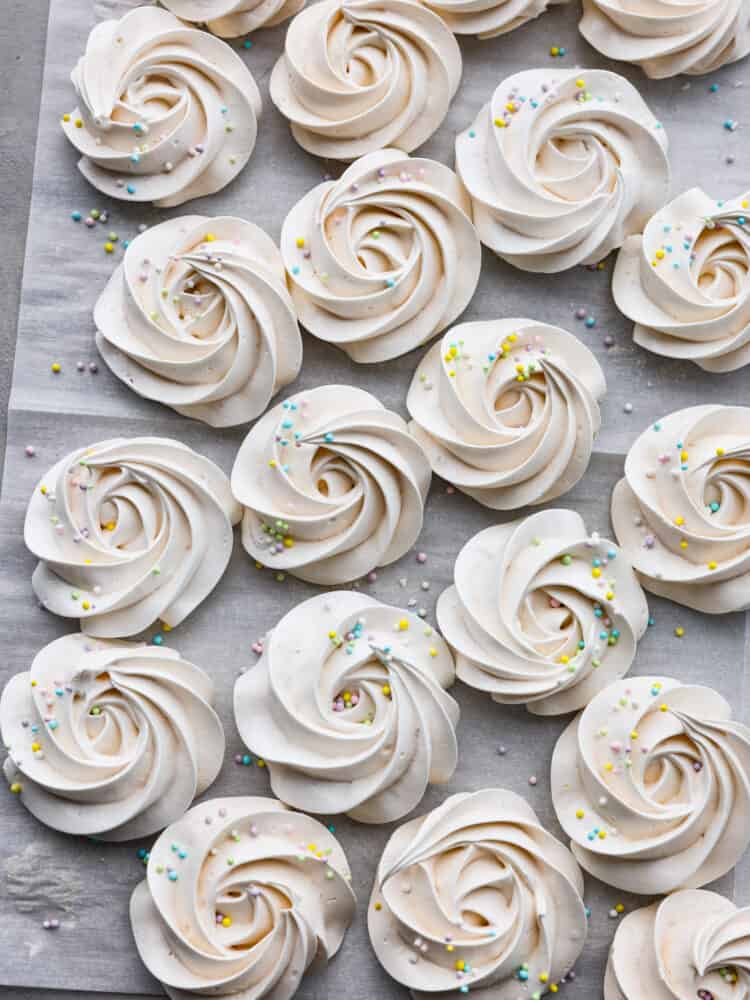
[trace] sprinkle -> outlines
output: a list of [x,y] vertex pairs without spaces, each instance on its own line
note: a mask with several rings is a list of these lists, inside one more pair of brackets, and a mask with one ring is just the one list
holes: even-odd
[[51,365],[51,370],[54,374],[58,374],[62,371],[61,364],[57,362],[53,362]]
[[674,633],[676,637],[681,638],[684,636],[685,632],[684,628],[680,626],[678,626],[674,629]]
[[22,786],[19,782],[15,782],[10,785],[10,789],[11,793],[16,794],[20,794],[22,790]]

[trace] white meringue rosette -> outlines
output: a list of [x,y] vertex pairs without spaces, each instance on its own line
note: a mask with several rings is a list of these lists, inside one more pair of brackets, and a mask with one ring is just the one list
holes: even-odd
[[711,891],[689,889],[673,893],[662,901],[629,913],[619,923],[609,955],[604,986],[604,1000],[721,1000],[750,995],[750,908],[739,909],[729,900]]
[[171,207],[221,190],[244,168],[255,145],[262,102],[254,78],[236,52],[220,39],[186,25],[166,10],[143,6],[126,13],[120,20],[103,20],[90,32],[85,52],[70,75],[80,104],[62,121],[63,132],[81,155],[78,167],[89,182],[104,195],[134,202],[151,202],[160,207]]
[[612,497],[611,517],[616,537],[648,591],[704,613],[719,614],[750,609],[750,407],[705,405],[679,410],[657,421],[636,440],[625,459],[625,477],[616,484]]
[[458,763],[455,729],[460,715],[457,703],[444,691],[454,683],[455,671],[451,652],[441,637],[416,616],[350,591],[338,591],[308,599],[282,618],[266,640],[260,661],[236,681],[234,692],[235,721],[242,740],[267,765],[274,794],[291,807],[314,813],[345,814],[362,823],[384,823],[399,820],[421,802],[428,785],[449,782]]
[[471,196],[474,222],[482,242],[500,257],[524,271],[554,274],[577,265],[596,264],[633,234],[641,232],[648,219],[664,204],[670,187],[666,134],[633,85],[616,73],[594,69],[551,70],[531,69],[516,74],[501,82],[472,125],[456,137],[456,170]]
[[532,320],[513,318],[456,325],[425,355],[416,370],[406,401],[411,416],[410,431],[428,455],[433,471],[482,504],[494,510],[514,510],[524,506],[540,504],[561,496],[580,480],[588,465],[600,424],[599,401],[606,392],[605,376],[596,358],[582,342],[562,329]]
[[117,842],[151,835],[178,818],[212,784],[222,765],[225,743],[221,722],[212,707],[213,685],[207,675],[170,648],[100,640],[79,634],[65,636],[45,646],[36,656],[29,672],[18,673],[7,682],[0,700],[0,720],[3,742],[10,750],[3,767],[8,782],[21,784],[20,801],[40,822],[59,831]]
[[204,24],[214,34],[224,38],[235,38],[252,32],[260,28],[275,26],[297,13],[304,5],[305,0],[162,0],[163,6],[183,20],[198,24]]
[[698,888],[723,876],[735,866],[750,844],[750,728],[732,718],[731,705],[713,689],[662,677],[634,677],[616,682],[597,695],[560,736],[552,756],[551,795],[560,824],[571,839],[571,847],[582,868],[606,884],[625,891],[647,895],[664,894],[679,889]]
[[492,526],[478,533],[463,547],[456,560],[453,585],[442,593],[437,604],[437,625],[456,654],[457,679],[488,694],[500,704],[523,704],[535,715],[555,715],[581,709],[605,686],[626,674],[635,658],[637,643],[647,628],[648,610],[644,595],[630,564],[616,545],[594,533],[589,534],[581,517],[574,511],[549,509],[514,522]]
[[620,251],[613,277],[613,293],[618,309],[635,322],[634,339],[638,345],[661,356],[693,361],[706,371],[717,373],[730,372],[750,363],[750,192],[727,201],[716,202],[696,187],[679,196],[652,217],[642,235],[629,237]]
[[462,76],[461,52],[452,33],[439,16],[415,0],[322,0],[301,11],[288,26],[284,50],[270,75],[270,98],[282,115],[290,121],[293,138],[307,152],[333,160],[350,161],[377,150],[392,146],[407,153],[423,144],[441,126]]
[[139,395],[172,407],[178,412],[219,428],[252,421],[265,411],[273,395],[297,376],[302,363],[302,343],[294,306],[287,291],[284,266],[275,243],[261,228],[238,218],[187,216],[163,222],[135,238],[98,301],[94,312],[99,352],[115,375]]
[[484,40],[508,33],[538,17],[554,4],[567,2],[567,0],[429,0],[428,6],[443,18],[450,30],[459,35],[474,35]]
[[488,789],[451,796],[432,812],[401,825],[388,841],[379,864],[368,913],[368,929],[375,953],[387,972],[418,1000],[436,996],[457,998],[467,991],[481,1000],[524,997],[529,985],[545,994],[570,970],[583,949],[587,931],[582,874],[572,854],[541,826],[535,813],[524,799],[508,790]]
[[677,76],[706,74],[745,57],[750,51],[750,11],[745,0],[693,0],[689,4],[670,0],[583,0],[583,16],[579,26],[581,33],[590,45],[609,58],[640,65],[649,77],[658,79]]
[[223,575],[233,548],[233,525],[240,521],[241,510],[232,497],[228,477],[212,462],[176,440],[152,437],[111,439],[72,452],[53,466],[33,491],[26,514],[24,533],[25,546],[40,560],[31,578],[34,591],[45,609],[67,618],[79,618],[81,629],[89,635],[110,638],[133,636],[160,620],[172,628],[180,623],[214,588]]
[[241,446],[231,474],[232,492],[243,507],[242,542],[247,552],[260,563],[316,584],[333,586],[355,580],[378,567],[392,563],[405,554],[417,540],[422,528],[425,502],[431,479],[429,464],[421,448],[410,435],[402,418],[382,405],[373,395],[352,386],[329,385],[302,392],[277,405],[255,424]]
[[211,799],[198,804],[165,831],[150,850],[146,879],[132,893],[130,908],[131,925],[139,955],[151,974],[160,982],[171,1000],[187,1000],[200,996],[230,996],[236,1000],[291,1000],[313,962],[325,963],[335,956],[354,917],[356,902],[350,883],[351,875],[343,849],[330,831],[317,820],[292,811],[272,798],[243,796]]
[[481,246],[470,217],[470,202],[456,175],[445,166],[429,159],[411,158],[395,150],[385,150],[362,158],[350,166],[338,180],[323,182],[308,193],[289,212],[282,228],[281,251],[291,282],[291,290],[301,323],[316,337],[340,347],[356,362],[376,363],[396,358],[418,347],[451,324],[469,304],[478,283],[481,266]]

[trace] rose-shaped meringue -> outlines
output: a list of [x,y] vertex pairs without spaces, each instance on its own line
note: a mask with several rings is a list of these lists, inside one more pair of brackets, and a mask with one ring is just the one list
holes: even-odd
[[332,833],[317,820],[291,811],[273,798],[243,797],[218,798],[202,802],[165,830],[150,851],[146,880],[137,885],[129,904],[132,929],[141,959],[172,1000],[187,1000],[199,996],[229,996],[237,1000],[288,1000],[295,994],[308,967],[315,961],[327,962],[335,955],[355,914],[355,898],[350,885],[351,877],[345,854]]
[[289,212],[282,229],[281,250],[291,281],[292,294],[301,323],[316,337],[341,347],[355,362],[374,363],[394,359],[418,347],[451,324],[468,305],[478,284],[481,265],[481,246],[470,218],[470,204],[463,188],[452,170],[432,160],[412,158],[391,149],[368,155],[350,166],[337,181],[327,181],[314,188]]
[[513,1000],[526,995],[526,983],[545,995],[570,969],[583,949],[587,928],[581,871],[570,852],[540,825],[537,816],[525,800],[509,790],[489,789],[452,796],[431,812],[399,827],[386,845],[379,865],[368,914],[369,933],[376,955],[388,973],[420,1000],[435,996],[457,998],[467,992],[481,1000]]
[[666,134],[633,85],[617,74],[602,70],[531,70],[515,74],[500,84],[471,127],[458,135],[456,142],[456,168],[471,197],[474,223],[484,244],[501,257],[522,270],[546,273],[558,272],[577,265],[596,263],[623,243],[628,236],[640,232],[652,214],[665,203],[669,186]]
[[462,63],[460,50],[453,34],[438,15],[414,0],[323,0],[301,11],[288,26],[284,52],[274,67],[270,80],[270,99],[290,122],[293,137],[305,151],[329,159],[348,161],[390,146],[408,153],[424,143],[441,125],[461,79]]
[[501,511],[547,502],[570,490],[582,477],[589,462],[600,423],[599,401],[607,391],[604,375],[595,357],[583,343],[564,330],[528,319],[508,319],[461,324],[451,329],[424,357],[416,370],[406,401],[412,419],[410,430],[429,458],[433,471],[485,506]]
[[419,537],[423,521],[424,505],[431,478],[429,463],[400,416],[388,410],[371,394],[351,386],[330,385],[297,394],[271,410],[255,424],[240,448],[231,475],[232,492],[243,506],[242,543],[252,557],[276,570],[289,572],[305,581],[330,586],[352,581],[378,567],[392,563],[406,553]]
[[151,835],[181,816],[196,797],[209,787],[221,769],[225,744],[222,724],[211,706],[213,690],[209,677],[170,648],[91,639],[78,633],[52,641],[36,655],[30,671],[14,675],[6,685],[0,701],[0,723],[3,741],[10,751],[3,768],[8,781],[21,783],[21,801],[37,819],[56,830],[117,842]]
[[162,0],[164,6],[177,16],[183,20],[206,25],[211,32],[223,38],[233,38],[250,33],[260,28],[275,26],[297,13],[304,5],[305,0]]
[[168,11],[153,7],[137,7],[118,20],[101,21],[90,33],[85,51],[71,75],[80,106],[62,119],[63,131],[81,155],[78,167],[95,189],[110,197],[170,207],[219,191],[235,178],[247,162],[255,144],[262,101],[256,83],[239,56],[222,40],[186,25]]
[[657,79],[675,76],[679,74],[698,75],[716,71],[723,66],[741,59],[750,52],[750,10],[746,0],[693,0],[689,4],[677,0],[583,0],[583,16],[579,26],[581,33],[592,46],[609,58],[639,64],[648,76]]
[[572,850],[582,867],[606,884],[634,893],[653,895],[706,885],[732,869],[750,844],[750,728],[732,719],[731,706],[715,690],[662,677],[636,677],[618,681],[599,693],[561,735],[553,753],[551,773],[552,798],[560,824],[571,839]]
[[143,397],[167,404],[180,413],[220,428],[251,421],[265,411],[273,395],[297,376],[302,361],[302,344],[294,307],[288,293],[283,263],[274,242],[258,227],[241,219],[188,216],[167,221],[144,232],[129,245],[122,264],[117,268],[96,305],[97,347],[108,365],[120,379]]
[[263,655],[255,667],[238,678],[234,692],[235,719],[242,741],[268,765],[273,793],[292,807],[315,813],[346,814],[363,823],[384,823],[400,819],[420,803],[428,784],[448,782],[457,766],[456,727],[460,713],[457,704],[445,691],[455,680],[453,659],[445,641],[418,617],[348,590],[312,597],[283,617],[265,642]]
[[611,517],[617,540],[634,566],[646,590],[705,613],[717,614],[750,609],[750,407],[707,405],[677,411],[655,423],[636,440],[625,460],[625,476],[613,490]]
[[642,236],[632,236],[625,242],[619,254],[613,278],[613,294],[618,308],[635,323],[634,342],[661,356],[691,360],[707,371],[719,373],[731,371],[750,363],[750,192],[729,201],[717,203],[696,187],[682,195],[655,214],[648,223]]
[[727,1000],[750,996],[750,908],[739,909],[730,901],[714,892],[692,889],[674,893],[660,902],[631,912],[619,923],[610,952],[604,986],[604,1000]]
[[529,22],[545,12],[550,5],[567,2],[567,0],[429,0],[428,6],[441,16],[451,30],[458,35],[475,35],[482,39],[489,39],[509,32]]
[[648,609],[642,589],[627,559],[613,543],[587,531],[582,518],[574,511],[550,509],[511,523],[492,526],[476,534],[458,554],[454,571],[454,584],[441,594],[437,607],[437,620],[442,633],[456,653],[457,678],[504,704],[525,704],[530,712],[541,715],[561,714],[582,708],[606,685],[627,673],[635,656],[637,643],[647,627]]
[[27,510],[24,532],[25,545],[40,560],[31,579],[36,595],[47,609],[66,618],[80,618],[81,629],[89,635],[112,638],[136,635],[159,619],[174,628],[211,592],[224,573],[232,551],[234,526],[242,514],[231,494],[229,480],[215,464],[178,441],[152,437],[106,440],[72,452],[51,468],[34,490]]

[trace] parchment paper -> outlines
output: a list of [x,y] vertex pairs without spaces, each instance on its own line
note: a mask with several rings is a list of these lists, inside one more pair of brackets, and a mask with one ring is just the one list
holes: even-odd
[[[97,359],[91,309],[122,249],[110,257],[102,249],[109,230],[123,239],[134,236],[138,226],[186,212],[241,214],[277,237],[287,209],[333,166],[300,151],[268,98],[267,76],[283,45],[284,27],[255,34],[251,50],[237,46],[260,85],[265,105],[256,152],[239,179],[218,195],[169,212],[105,202],[75,170],[76,155],[59,130],[59,116],[75,104],[68,77],[96,16],[117,10],[119,0],[52,0],[39,136],[0,520],[0,626],[5,641],[1,681],[27,667],[38,648],[75,626],[39,609],[30,586],[33,562],[21,538],[25,506],[36,480],[58,457],[81,445],[116,435],[158,434],[177,437],[207,454],[228,472],[246,429],[216,431],[135,397]],[[42,827],[9,794],[0,808],[0,984],[158,995],[161,989],[140,964],[130,933],[127,900],[144,871],[136,850],[149,842],[109,847],[56,834]],[[486,253],[480,286],[464,318],[529,316],[566,326],[584,339],[602,361],[610,387],[595,455],[583,483],[558,503],[579,509],[590,528],[609,534],[608,501],[628,446],[644,427],[666,412],[703,400],[750,404],[747,371],[720,377],[646,354],[632,345],[629,323],[614,309],[609,290],[612,260],[603,272],[580,269],[554,277],[523,275]],[[225,767],[209,795],[270,793],[266,771],[234,765],[233,756],[242,749],[232,718],[232,685],[238,673],[256,661],[249,646],[295,604],[316,592],[312,586],[257,571],[237,541],[230,569],[212,596],[169,636],[169,643],[212,674],[228,743]],[[699,80],[648,81],[639,71],[611,65],[635,82],[664,124],[671,143],[674,194],[698,182],[716,198],[732,196],[750,184],[750,152],[741,124],[750,82],[748,62]],[[452,691],[461,705],[459,768],[449,786],[431,788],[418,811],[425,812],[452,792],[504,785],[528,797],[543,823],[560,836],[548,792],[551,747],[568,719],[546,720],[496,705],[460,684]],[[453,135],[467,124],[503,77],[528,66],[608,65],[577,36],[578,0],[505,37],[485,42],[461,40],[465,75],[446,122],[420,153],[453,165]],[[711,684],[731,699],[740,718],[750,721],[745,688],[747,641],[744,615],[713,619],[651,598],[656,625],[644,636],[633,673],[665,673]],[[432,620],[435,599],[450,582],[455,555],[473,533],[503,518],[434,481],[419,549],[429,556],[420,566],[412,553],[361,589],[385,601],[404,606],[414,598]],[[360,909],[340,954],[328,968],[307,976],[298,995],[304,1000],[338,997],[405,999],[407,992],[387,978],[370,951],[364,917],[374,870],[391,827],[366,827],[338,817],[323,817],[333,823],[350,859]],[[343,380],[365,387],[403,415],[406,390],[420,353],[380,366],[354,366],[345,355],[305,335],[305,362],[295,389]],[[619,901],[629,909],[642,902],[588,880],[586,899],[592,910],[589,938],[573,983],[560,991],[579,1000],[599,1000],[606,954],[616,923],[607,913]],[[746,905],[750,900],[750,868],[746,859],[718,887]],[[71,210],[108,209],[110,221],[91,230],[70,220]],[[580,305],[597,318],[592,331],[572,317]],[[76,372],[78,360],[99,362],[99,374]],[[549,58],[550,45],[566,46],[565,60]],[[61,920],[58,932],[41,929],[48,916]],[[741,122],[734,134],[722,128],[727,117]],[[37,457],[25,458],[24,445],[34,444]],[[677,623],[686,629],[682,641],[672,635]],[[55,359],[63,365],[61,375],[50,374]],[[602,342],[607,334],[616,340],[609,351]]]

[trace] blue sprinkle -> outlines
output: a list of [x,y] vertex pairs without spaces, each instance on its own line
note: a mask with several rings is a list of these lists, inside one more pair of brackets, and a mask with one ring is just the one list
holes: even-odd
[[49,725],[49,729],[53,730],[57,729],[59,724],[57,720],[51,720],[48,725]]
[[76,210],[71,213],[71,217],[73,221],[77,222],[81,221],[82,216],[81,212]]
[[168,876],[169,880],[174,882],[178,880],[178,875],[176,871],[172,870],[168,871]]
[[164,639],[161,634],[157,634],[152,638],[152,643],[157,646],[163,645]]
[[126,188],[127,193],[132,194],[134,194],[136,189],[135,189],[134,185],[130,184],[128,184]]
[[334,435],[330,432],[329,432],[324,435],[324,441],[327,443],[332,443],[334,440]]

